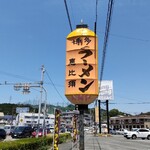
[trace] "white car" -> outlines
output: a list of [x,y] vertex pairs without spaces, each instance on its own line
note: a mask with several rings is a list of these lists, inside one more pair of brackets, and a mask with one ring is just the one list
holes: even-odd
[[5,125],[4,127],[4,131],[5,130],[7,135],[10,135],[14,129],[16,127],[12,125]]
[[118,129],[120,130],[116,130],[116,134],[124,135],[128,130],[126,129]]
[[146,139],[146,137],[149,141],[150,139],[150,130],[149,129],[141,128],[139,129],[138,129],[134,131],[128,131],[125,135],[124,133],[124,137],[126,137],[128,139],[132,138],[133,139],[139,138]]

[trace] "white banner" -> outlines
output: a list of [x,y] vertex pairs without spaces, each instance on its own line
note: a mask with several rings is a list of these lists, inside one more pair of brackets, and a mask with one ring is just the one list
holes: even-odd
[[111,80],[104,80],[100,82],[100,90],[98,98],[98,100],[113,100],[114,99],[113,90],[113,81]]

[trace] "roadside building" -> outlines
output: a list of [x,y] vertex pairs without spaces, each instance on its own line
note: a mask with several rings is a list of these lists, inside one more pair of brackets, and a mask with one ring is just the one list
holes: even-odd
[[4,118],[5,124],[9,124],[10,125],[11,124],[12,125],[16,124],[15,123],[16,116],[12,115],[4,115]]
[[133,128],[150,128],[150,115],[137,115],[133,116],[121,116],[111,117],[110,120],[110,127],[114,129],[122,129],[122,128],[130,130]]
[[2,112],[0,112],[0,124],[4,124],[5,123],[4,120],[4,113]]
[[[19,113],[16,117],[16,125],[22,125],[37,126],[38,124],[38,118],[39,114],[37,113]],[[48,115],[45,117],[45,125],[48,126],[54,126],[54,120],[55,116],[52,114]],[[42,114],[40,114],[39,125],[42,126],[43,124],[44,119],[44,115]]]
[[[73,110],[75,111],[70,111],[62,112],[61,115],[61,124],[62,126],[71,127],[73,126],[73,116],[76,115],[77,115],[77,119],[78,118],[79,112],[78,110]],[[93,124],[92,116],[90,114],[84,113],[84,124],[85,126],[89,126]]]
[[150,130],[150,120],[148,120],[144,122],[144,126],[145,128],[149,128]]
[[79,112],[75,110],[76,111],[70,111],[62,112],[61,115],[61,126],[70,127],[74,126],[73,125],[73,117],[76,113],[77,116],[79,113]]

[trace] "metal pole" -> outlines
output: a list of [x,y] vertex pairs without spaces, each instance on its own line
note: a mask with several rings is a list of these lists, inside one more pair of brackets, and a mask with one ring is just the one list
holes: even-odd
[[109,103],[107,99],[106,101],[106,106],[107,118],[107,129],[109,135],[109,108],[108,103]]
[[79,150],[84,150],[84,110],[79,110]]
[[[47,97],[47,90],[46,92],[45,88],[43,88],[45,92],[45,96],[44,109],[44,113],[43,126],[43,135],[44,137],[44,133],[47,133],[46,129],[45,128],[46,122],[45,124],[46,115],[46,111]],[[45,132],[45,131],[46,131],[46,132]]]
[[38,131],[37,129],[38,133],[37,131],[37,138],[39,133],[40,119],[41,109],[41,105],[43,94],[43,85],[44,75],[45,69],[43,64],[41,70],[42,70],[41,73],[41,81],[40,85],[41,91],[40,89],[41,95],[41,97],[39,101],[39,105],[38,118]]
[[98,100],[99,110],[99,132],[101,135],[101,108],[100,104],[101,104],[100,100]]

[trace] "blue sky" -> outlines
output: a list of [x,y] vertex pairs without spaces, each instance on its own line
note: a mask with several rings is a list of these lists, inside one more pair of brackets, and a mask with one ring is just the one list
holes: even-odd
[[[48,103],[65,105],[69,102],[64,95],[65,72],[66,38],[70,31],[70,29],[65,8],[64,1],[62,0],[0,0],[0,50],[1,54],[0,65],[0,83],[4,84],[5,80],[9,83],[19,83],[40,81],[41,77],[41,66],[44,65],[47,72],[44,76],[44,86],[47,91],[48,99]],[[114,100],[111,100],[110,109],[116,108],[127,113],[137,114],[141,112],[145,112],[150,111],[150,94],[149,89],[150,81],[149,76],[150,78],[150,58],[150,33],[149,29],[150,25],[150,12],[149,8],[150,2],[149,0],[115,0],[110,33],[107,49],[103,80],[113,80],[114,86]],[[78,0],[75,1],[67,0],[71,21],[74,30],[77,24],[80,24],[81,18],[89,27],[89,29],[94,30],[95,12],[95,1],[91,0],[80,1]],[[30,94],[24,96],[20,91],[16,91],[13,89],[13,85],[0,85],[0,103],[9,102],[14,103],[23,102],[30,102],[33,104],[37,104],[40,97],[40,93],[38,88],[32,89]],[[99,40],[99,73],[100,71],[104,35],[108,0],[98,0],[98,14],[97,33]],[[94,103],[89,106],[93,107]],[[106,108],[103,104],[102,108]]]

